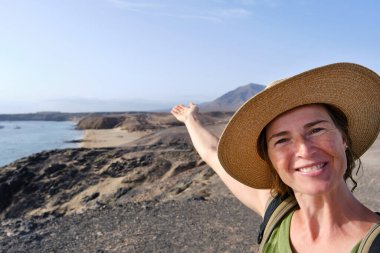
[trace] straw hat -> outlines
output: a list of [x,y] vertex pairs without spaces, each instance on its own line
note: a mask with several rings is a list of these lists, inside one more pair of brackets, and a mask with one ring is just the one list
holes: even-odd
[[316,68],[286,79],[278,81],[253,97],[242,106],[233,116],[221,136],[218,147],[218,157],[225,170],[234,178],[244,184],[259,189],[271,188],[271,178],[268,165],[259,155],[257,149],[257,141],[261,132],[268,123],[280,114],[298,106],[315,103],[324,103],[333,105],[345,113],[348,120],[349,134],[352,140],[353,150],[359,157],[370,147],[377,137],[380,129],[380,76],[374,72],[362,66],[350,63],[337,63]]

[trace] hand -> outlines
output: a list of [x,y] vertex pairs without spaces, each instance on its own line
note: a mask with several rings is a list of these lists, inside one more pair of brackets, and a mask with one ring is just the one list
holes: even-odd
[[179,105],[174,106],[171,111],[171,112],[177,120],[182,121],[180,122],[186,123],[186,122],[189,118],[193,118],[197,115],[199,110],[198,106],[191,102],[190,102],[188,107],[181,104]]

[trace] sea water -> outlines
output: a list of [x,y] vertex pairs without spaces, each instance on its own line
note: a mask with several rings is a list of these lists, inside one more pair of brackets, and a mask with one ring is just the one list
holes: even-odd
[[71,148],[75,147],[79,144],[73,143],[66,143],[73,140],[82,139],[82,131],[75,129],[75,123],[68,121],[59,122],[51,121],[0,121],[0,166],[3,166],[23,157],[39,152],[52,149]]

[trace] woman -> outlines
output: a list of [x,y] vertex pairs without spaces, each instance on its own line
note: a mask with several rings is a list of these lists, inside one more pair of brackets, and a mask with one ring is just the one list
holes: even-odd
[[346,179],[351,179],[356,184],[351,175],[356,163],[360,163],[359,157],[370,147],[377,137],[380,123],[380,77],[369,69],[355,64],[345,63],[337,63],[317,68],[277,82],[249,100],[234,114],[219,140],[201,125],[197,116],[198,108],[192,103],[187,107],[179,104],[172,109],[172,114],[179,120],[185,123],[195,147],[204,161],[213,168],[227,186],[240,201],[263,217],[271,200],[288,194],[296,200],[298,205],[281,219],[261,248],[265,252],[357,252],[361,241],[370,229],[380,221],[380,216],[368,209],[355,198],[346,183]]

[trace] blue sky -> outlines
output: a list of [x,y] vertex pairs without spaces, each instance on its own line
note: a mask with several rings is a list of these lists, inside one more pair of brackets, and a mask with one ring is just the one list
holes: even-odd
[[380,1],[323,0],[133,0],[0,0],[0,113],[12,113],[46,111],[60,111],[64,112],[150,110],[169,108],[176,103],[192,101],[199,102],[212,100],[235,88],[252,82],[266,84],[274,80],[293,75],[313,67],[335,62],[346,61],[358,63],[380,72],[380,29]]

